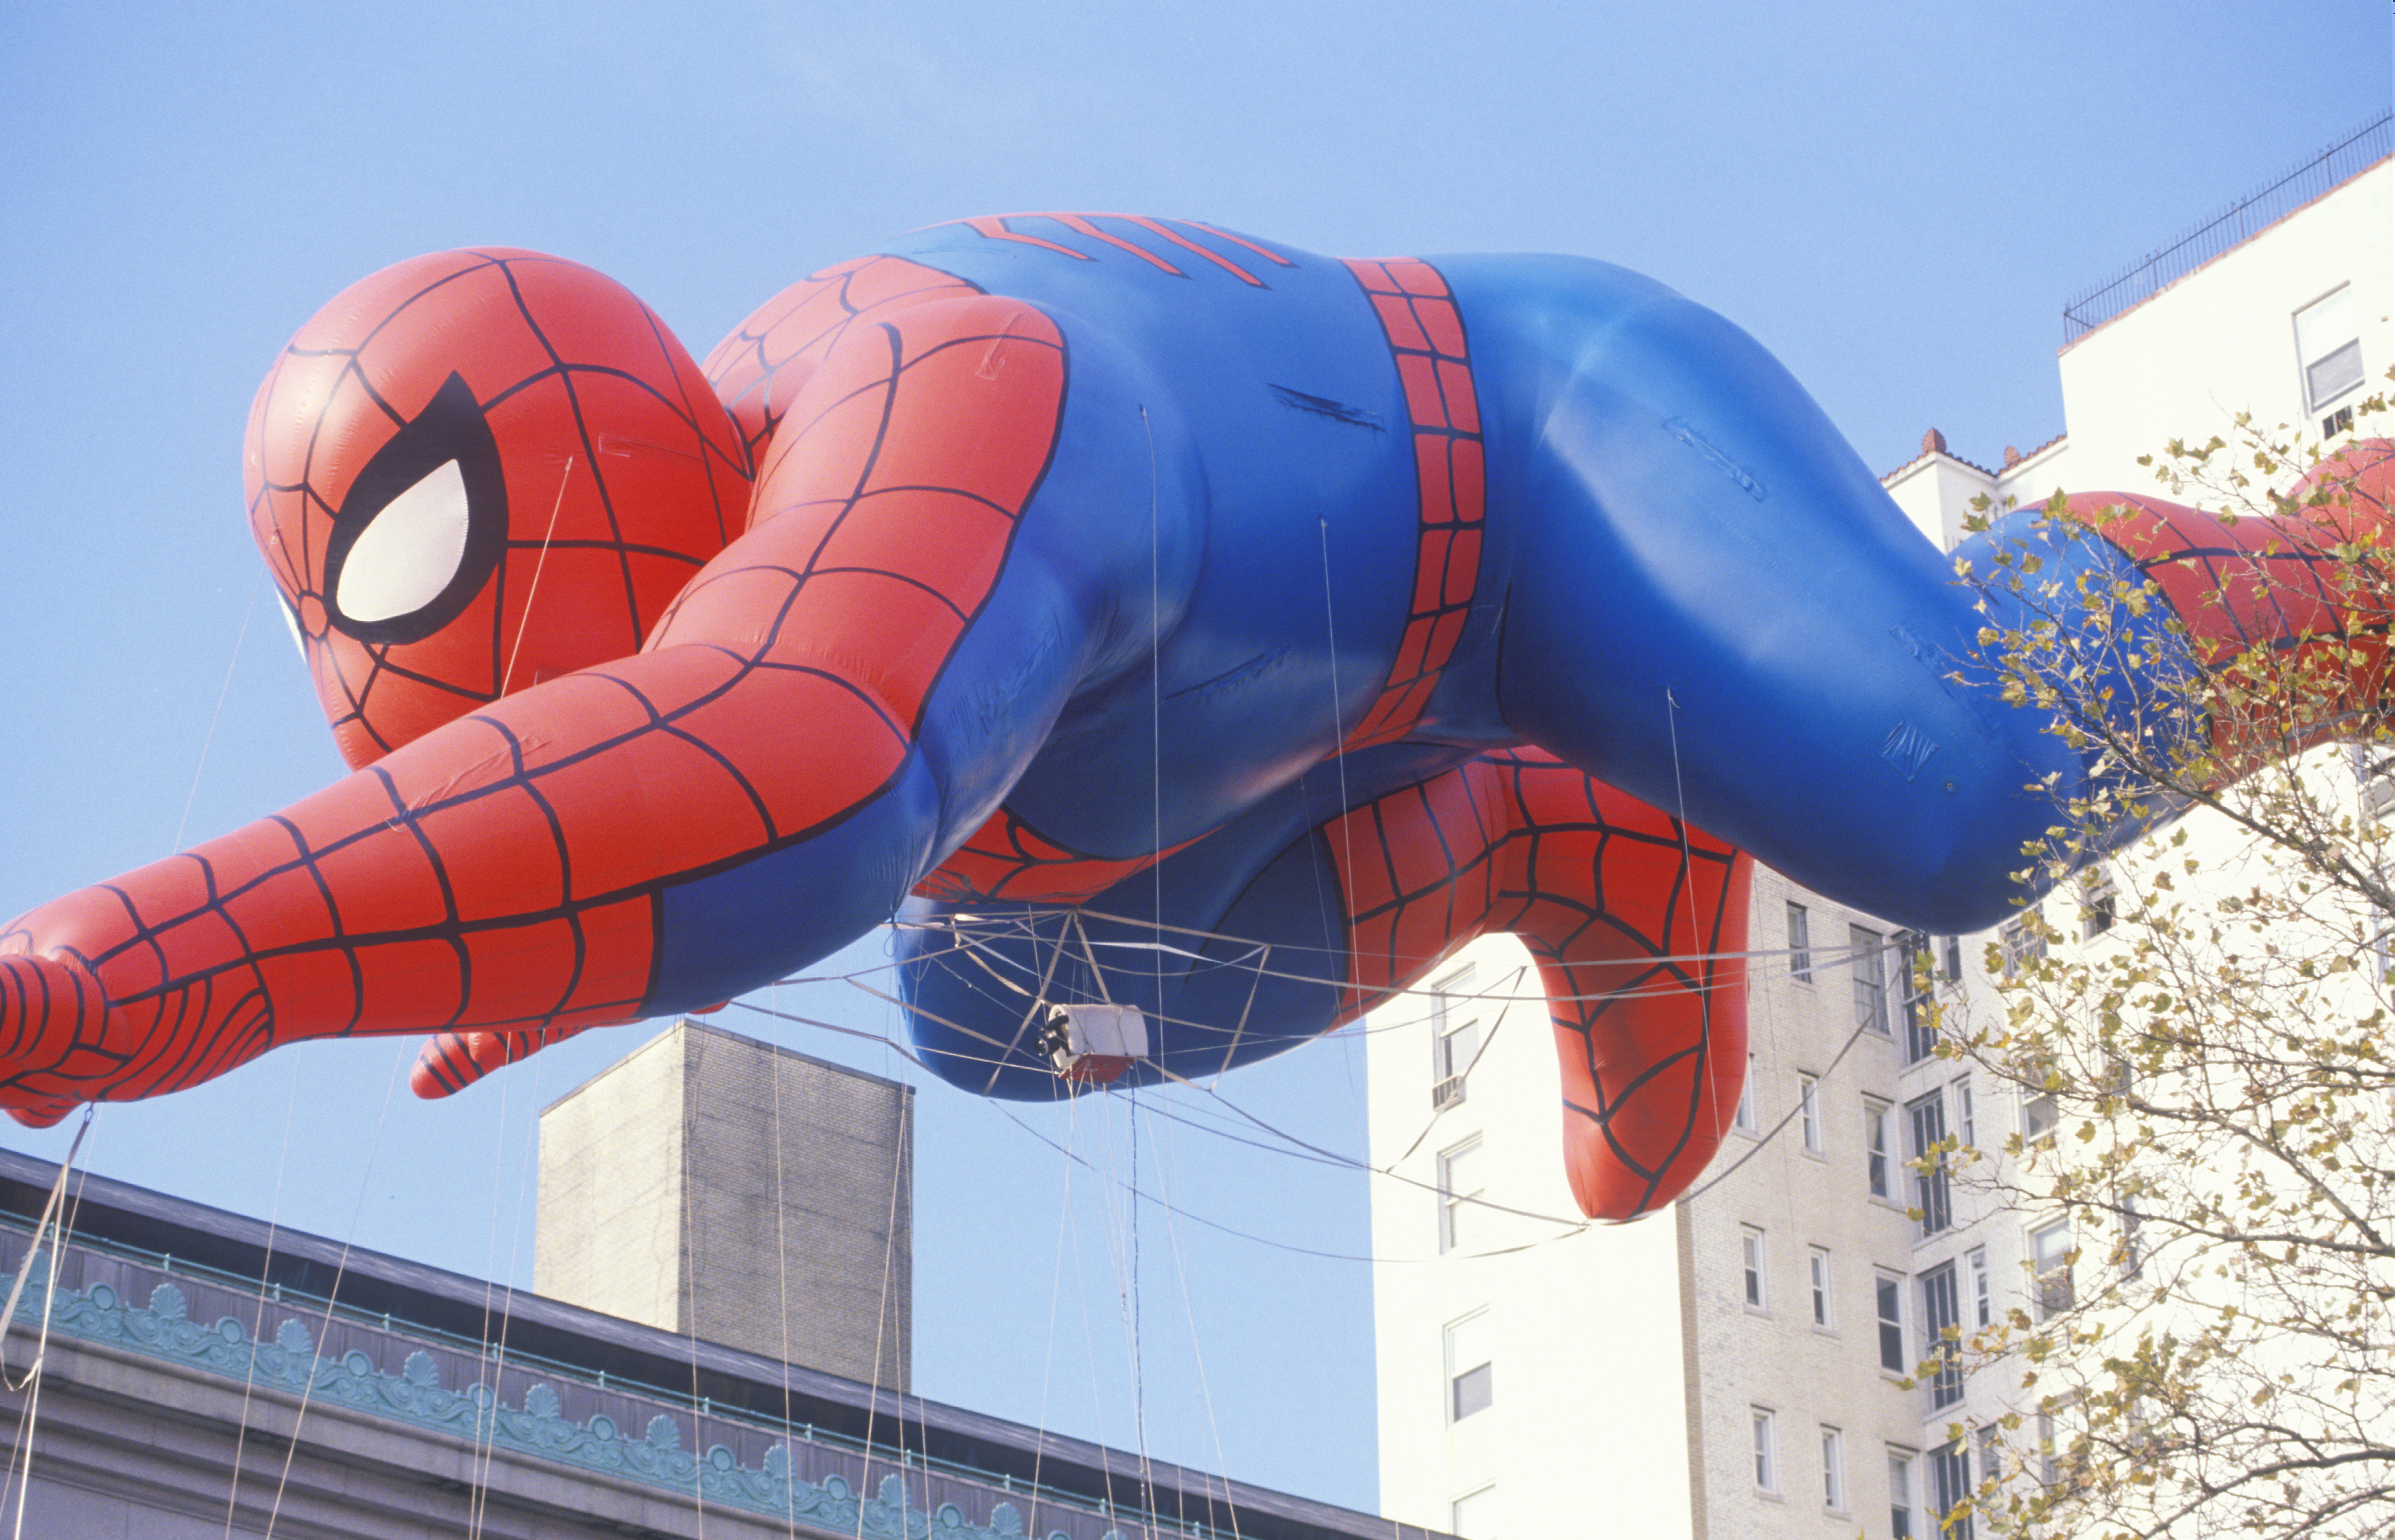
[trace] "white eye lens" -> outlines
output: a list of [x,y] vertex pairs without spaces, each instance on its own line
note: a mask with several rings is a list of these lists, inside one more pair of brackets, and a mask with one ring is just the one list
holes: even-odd
[[443,591],[464,560],[469,532],[469,501],[461,467],[454,458],[442,464],[386,504],[360,534],[342,562],[335,601],[339,612],[352,622],[372,623],[407,616],[430,604]]

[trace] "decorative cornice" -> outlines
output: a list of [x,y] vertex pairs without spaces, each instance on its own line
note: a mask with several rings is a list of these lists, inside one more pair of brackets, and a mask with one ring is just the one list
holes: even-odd
[[[286,1317],[270,1342],[253,1341],[241,1321],[229,1316],[205,1326],[190,1319],[185,1295],[173,1282],[155,1284],[147,1308],[133,1308],[108,1283],[60,1290],[49,1316],[49,1332],[131,1352],[172,1366],[303,1395],[311,1401],[453,1437],[474,1444],[673,1493],[697,1494],[708,1504],[766,1515],[860,1540],[1025,1540],[1023,1520],[1012,1503],[994,1506],[987,1526],[972,1523],[952,1502],[929,1512],[909,1507],[899,1475],[885,1476],[875,1497],[863,1499],[837,1474],[818,1484],[793,1477],[787,1445],[772,1445],[756,1470],[741,1466],[729,1447],[717,1443],[702,1457],[681,1448],[681,1431],[674,1418],[659,1414],[636,1436],[602,1414],[580,1423],[563,1417],[558,1394],[546,1384],[530,1387],[518,1408],[506,1407],[480,1382],[455,1391],[440,1385],[440,1366],[430,1352],[415,1350],[397,1375],[382,1372],[363,1350],[325,1360],[305,1321]],[[46,1270],[36,1259],[18,1313],[20,1321],[38,1327],[43,1316]],[[0,1290],[14,1280],[0,1273]],[[1068,1540],[1061,1530],[1047,1540]]]

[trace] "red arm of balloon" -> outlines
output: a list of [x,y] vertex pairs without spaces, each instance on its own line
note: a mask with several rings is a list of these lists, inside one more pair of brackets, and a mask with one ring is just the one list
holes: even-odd
[[2294,719],[2279,707],[2286,694],[2266,684],[2248,711],[2216,714],[2210,728],[2223,782],[2299,748],[2351,732],[2353,723],[2384,714],[2388,685],[2388,633],[2395,618],[2388,590],[2395,568],[2395,526],[2389,523],[2390,498],[2395,498],[2395,441],[2356,442],[2320,462],[2293,490],[2283,512],[2230,520],[2162,499],[2105,492],[2067,498],[2067,512],[2127,555],[2183,624],[2198,662],[2209,670],[2236,669],[2240,657],[2257,646],[2269,649],[2274,668],[2319,663]]
[[[883,320],[829,355],[799,394],[760,487],[755,526],[692,580],[642,653],[495,701],[275,816],[187,852],[39,908],[1,931],[0,1103],[53,1117],[80,1100],[139,1098],[201,1082],[282,1042],[326,1035],[473,1030],[515,1034],[637,1019],[650,996],[663,887],[821,826],[881,790],[909,750],[921,702],[990,585],[1052,443],[1063,388],[1062,340],[1042,313],[1012,300],[977,297],[930,303]],[[928,487],[926,434],[906,441],[885,424],[975,425],[976,454],[938,459],[942,483]],[[885,478],[902,489],[852,520]],[[977,514],[924,530],[950,503]]]

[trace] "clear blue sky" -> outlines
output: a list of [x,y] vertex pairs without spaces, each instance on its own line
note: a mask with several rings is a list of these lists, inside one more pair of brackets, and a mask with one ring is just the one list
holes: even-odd
[[[782,285],[906,229],[973,212],[1122,208],[1196,217],[1338,255],[1544,249],[1596,255],[1648,272],[1741,323],[1781,356],[1875,466],[1894,467],[1934,423],[1965,457],[1987,462],[2061,429],[2054,364],[2060,301],[2387,107],[2390,22],[2384,0],[1750,6],[1727,0],[1214,4],[416,3],[370,7],[313,4],[11,6],[0,14],[0,496],[8,603],[0,608],[0,914],[167,853],[313,790],[340,769],[240,522],[239,433],[254,386],[287,334],[347,282],[418,251],[490,242],[550,249],[607,271],[651,302],[697,353]],[[1158,1454],[1357,1507],[1374,1503],[1369,1270],[1282,1248],[1364,1254],[1363,1176],[1163,1123],[1143,1134],[1143,1181],[1169,1180],[1184,1219],[1141,1219],[1145,1430]],[[639,1040],[633,1029],[589,1038],[447,1105],[389,1095],[411,1044],[357,1042],[282,1054],[204,1089],[101,1116],[89,1162],[102,1173],[469,1272],[528,1280],[530,1115]],[[1080,1171],[1067,1209],[1062,1158],[989,1109],[933,1084],[920,1096],[917,1374],[924,1392],[996,1414],[1130,1443],[1134,1419],[1123,1321],[1129,1227]],[[1360,1056],[1337,1042],[1226,1082],[1222,1093],[1276,1125],[1351,1152],[1361,1145]],[[1126,1109],[1096,1102],[1026,1120],[1120,1170]],[[888,1008],[840,989],[783,992],[785,1007],[885,1031]],[[904,1075],[887,1049],[790,1028],[792,1046]],[[7,1126],[0,1143],[55,1157],[64,1141]]]

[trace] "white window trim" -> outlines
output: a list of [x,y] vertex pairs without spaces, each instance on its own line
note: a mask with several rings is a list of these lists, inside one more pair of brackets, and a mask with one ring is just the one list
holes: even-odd
[[1749,1313],[1767,1316],[1770,1312],[1767,1236],[1764,1228],[1743,1224],[1740,1228],[1741,1302]]
[[[1873,1275],[1872,1325],[1872,1356],[1883,1375],[1891,1380],[1908,1378],[1914,1364],[1911,1358],[1910,1321],[1907,1308],[1912,1281],[1905,1273],[1886,1268],[1875,1268]],[[1897,1332],[1899,1356],[1901,1367],[1889,1368],[1885,1361],[1880,1334],[1882,1328],[1892,1324]],[[1878,1312],[1882,1282],[1894,1284],[1895,1318],[1891,1321]]]
[[[1901,1208],[1897,1197],[1902,1162],[1893,1104],[1875,1097],[1863,1097],[1865,1119],[1864,1161],[1867,1195],[1872,1201]],[[1871,1188],[1873,1133],[1878,1135],[1881,1188],[1876,1191]]]
[[1820,1111],[1820,1078],[1809,1073],[1799,1073],[1799,1117],[1804,1152],[1817,1158],[1826,1158],[1824,1132]]
[[1829,1248],[1816,1245],[1807,1248],[1807,1300],[1815,1331],[1835,1334],[1837,1323],[1833,1255]]
[[2119,923],[2121,892],[2109,862],[2098,860],[2082,870],[2078,881],[2079,939],[2083,944],[2093,941],[2115,928]]
[[2349,280],[2338,284],[2290,312],[2290,336],[2294,342],[2300,388],[2309,414],[2317,414],[2369,384],[2370,372],[2367,358],[2362,359],[2359,374],[2351,383],[2317,399],[2312,392],[2311,370],[2349,345],[2359,346],[2362,327],[2357,320],[2353,337],[2326,349],[2316,357],[2308,356],[2302,341],[2302,315],[2344,295],[2349,306],[2352,302],[2353,285]]
[[1828,1425],[1820,1425],[1820,1437],[1824,1507],[1829,1513],[1844,1515],[1847,1510],[1843,1463],[1843,1434],[1840,1428]]
[[[2031,1228],[2028,1237],[2032,1292],[2032,1313],[2037,1321],[2044,1322],[2072,1308],[2077,1304],[2072,1259],[2077,1244],[2071,1221],[2067,1218]],[[2060,1256],[2050,1266],[2041,1266],[2041,1240],[2058,1234],[2063,1238]]]
[[[1494,1480],[1485,1482],[1468,1491],[1457,1494],[1450,1499],[1450,1525],[1457,1526],[1452,1533],[1462,1535],[1460,1509],[1474,1499],[1490,1495],[1497,1490],[1497,1484]],[[1502,1530],[1502,1514],[1499,1524]],[[1489,1540],[1496,1540],[1492,1535]]]
[[[1435,1112],[1444,1112],[1466,1100],[1467,1076],[1480,1054],[1479,1016],[1460,1023],[1453,1019],[1456,1005],[1477,1005],[1476,995],[1473,992],[1477,964],[1466,964],[1432,988],[1432,1032]],[[1457,1066],[1450,1052],[1456,1036],[1468,1029],[1475,1033],[1470,1061]]]
[[1893,1021],[1889,1000],[1890,987],[1886,952],[1886,934],[1849,923],[1850,974],[1855,994],[1855,1026],[1883,1039],[1892,1036]]
[[1921,1535],[1918,1452],[1905,1447],[1890,1444],[1886,1446],[1889,1480],[1888,1499],[1891,1511],[1900,1504],[1906,1511],[1908,1525],[1917,1536]]
[[[1485,1156],[1482,1135],[1475,1135],[1438,1153],[1436,1165],[1439,1249],[1440,1255],[1450,1254],[1467,1242],[1459,1232],[1460,1211],[1466,1207],[1478,1208],[1477,1198],[1486,1191],[1485,1184],[1464,1192],[1452,1187],[1451,1162],[1457,1157],[1475,1152]],[[1482,1216],[1475,1213],[1474,1220]]]
[[1486,1307],[1453,1319],[1442,1327],[1442,1356],[1444,1367],[1442,1381],[1442,1402],[1446,1423],[1451,1427],[1479,1412],[1458,1417],[1456,1411],[1456,1386],[1462,1374],[1484,1367],[1491,1369],[1492,1394],[1489,1405],[1493,1409],[1493,1344],[1489,1345],[1488,1356],[1474,1363],[1459,1366],[1455,1348],[1457,1329],[1477,1325],[1487,1331],[1490,1312]]
[[[2051,1092],[2030,1091],[2022,1095],[2019,1100],[2021,1137],[2025,1148],[2031,1148],[2049,1147],[2055,1142],[2061,1117],[2059,1103]],[[2035,1126],[2033,1115],[2042,1104],[2048,1116],[2048,1122],[2042,1130]]]
[[1776,1416],[1773,1409],[1760,1406],[1751,1406],[1752,1461],[1756,1489],[1761,1494],[1777,1496],[1780,1491],[1778,1484],[1779,1467],[1776,1448]]

